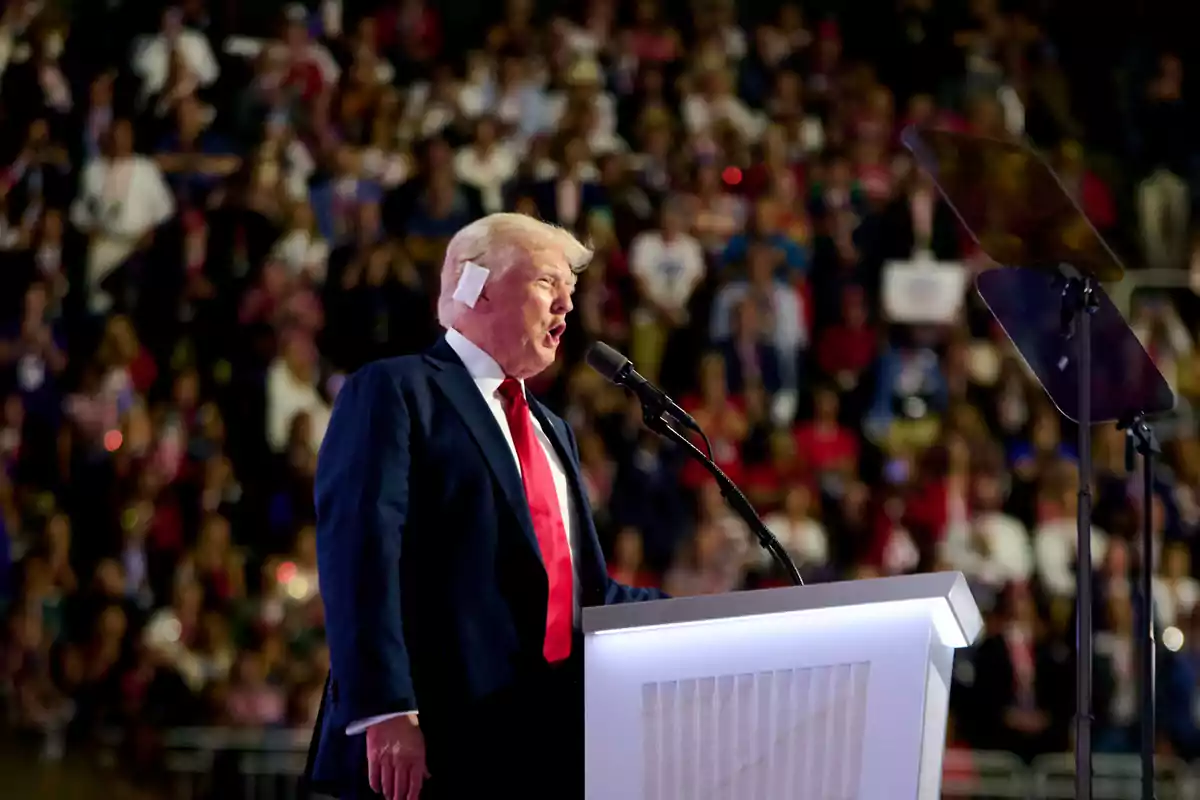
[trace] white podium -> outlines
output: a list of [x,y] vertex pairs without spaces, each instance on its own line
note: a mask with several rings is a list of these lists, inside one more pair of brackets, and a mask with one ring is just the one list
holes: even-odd
[[939,797],[953,651],[972,643],[983,627],[979,611],[961,573],[939,573],[685,598],[585,609],[586,799],[591,800],[933,800]]

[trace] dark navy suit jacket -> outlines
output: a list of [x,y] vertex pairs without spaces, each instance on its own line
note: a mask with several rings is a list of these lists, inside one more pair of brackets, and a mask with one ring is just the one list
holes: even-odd
[[[505,437],[475,382],[444,337],[426,353],[370,363],[347,380],[337,398],[318,461],[316,495],[320,586],[325,608],[331,668],[310,753],[309,778],[315,790],[337,793],[362,785],[366,778],[365,735],[346,736],[346,726],[371,717],[419,709],[429,743],[429,724],[441,719],[470,719],[472,706],[518,681],[542,659],[548,585],[519,472]],[[609,579],[582,483],[576,441],[569,426],[530,396],[530,407],[557,450],[579,513],[574,560],[582,606],[662,598],[658,591],[630,588]]]

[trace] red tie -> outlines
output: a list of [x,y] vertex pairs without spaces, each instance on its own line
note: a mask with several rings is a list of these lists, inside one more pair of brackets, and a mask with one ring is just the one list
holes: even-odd
[[504,379],[499,389],[517,453],[524,487],[534,528],[548,577],[549,588],[544,656],[552,664],[570,656],[573,627],[573,573],[567,534],[548,458],[535,433],[534,423],[521,383],[513,378]]

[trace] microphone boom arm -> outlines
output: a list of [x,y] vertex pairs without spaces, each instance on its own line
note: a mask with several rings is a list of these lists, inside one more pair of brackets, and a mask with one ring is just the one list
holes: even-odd
[[797,567],[777,538],[764,524],[750,502],[736,485],[711,458],[707,456],[686,437],[673,427],[663,416],[644,406],[643,411],[644,422],[650,430],[682,447],[689,456],[701,463],[716,480],[722,495],[731,508],[740,516],[757,538],[759,543],[785,572],[794,586],[803,586],[804,582]]

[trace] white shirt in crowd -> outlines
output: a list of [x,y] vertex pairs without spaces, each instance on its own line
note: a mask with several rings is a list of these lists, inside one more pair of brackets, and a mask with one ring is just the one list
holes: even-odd
[[[133,71],[142,81],[142,99],[162,91],[170,73],[172,45],[162,33],[144,39],[137,45],[132,58]],[[201,88],[213,85],[219,76],[219,66],[207,39],[197,31],[186,29],[179,33],[173,47],[179,52],[184,65]]]
[[[295,202],[307,201],[309,194],[308,187],[309,179],[316,169],[316,163],[307,146],[300,139],[291,139],[284,149],[284,188],[288,198]],[[364,163],[368,156],[364,153]]]
[[199,691],[211,682],[223,680],[228,677],[233,665],[233,652],[225,649],[206,655],[198,653],[191,649],[181,640],[182,624],[174,609],[166,606],[152,615],[143,632],[143,641],[146,646],[175,669],[186,684],[194,691]]
[[[1047,521],[1034,530],[1033,543],[1037,576],[1053,597],[1073,598],[1076,590],[1075,564],[1077,551],[1076,544],[1076,522],[1074,518],[1064,518]],[[1093,525],[1091,537],[1093,563],[1098,565],[1104,560],[1107,543],[1107,534]]]
[[660,306],[677,311],[685,311],[693,293],[704,277],[706,271],[703,250],[698,241],[689,234],[678,234],[668,242],[659,230],[650,230],[638,234],[631,243],[629,259],[630,271],[643,285],[650,300]]
[[1026,582],[1033,574],[1034,553],[1026,528],[1019,520],[1001,512],[986,512],[976,516],[970,523],[948,525],[942,547],[941,556],[952,569],[960,571],[970,578],[998,589],[1011,582]]
[[[600,91],[595,94],[591,100],[597,116],[594,133],[599,134],[603,137],[614,137],[617,129],[617,102],[611,93]],[[547,121],[552,129],[557,129],[567,109],[568,103],[568,92],[549,92],[546,97]]]
[[[780,511],[767,515],[763,523],[777,538],[791,557],[801,565],[824,566],[828,560],[828,539],[826,531],[821,523],[811,518],[793,520]],[[759,548],[762,567],[769,567],[773,560],[770,552],[763,548]]]
[[1174,390],[1179,385],[1180,367],[1186,364],[1194,349],[1195,343],[1186,325],[1170,305],[1159,316],[1165,335],[1163,340],[1157,343],[1153,342],[1152,327],[1147,320],[1137,320],[1131,323],[1131,328],[1142,345],[1153,354],[1155,365],[1164,376]]
[[486,154],[475,147],[463,147],[456,155],[454,164],[457,177],[465,183],[480,190],[483,207],[486,213],[495,213],[503,210],[503,186],[517,173],[518,160],[509,148],[500,144],[494,144]]
[[267,435],[270,446],[276,452],[282,452],[287,446],[291,427],[296,416],[302,413],[309,415],[312,436],[310,444],[314,453],[318,452],[329,423],[331,412],[330,408],[313,383],[301,380],[289,367],[283,357],[275,358],[268,371],[266,386],[267,408]]
[[467,119],[472,120],[476,119],[489,111],[488,100],[494,92],[496,83],[491,69],[486,67],[470,69],[466,79],[459,84],[456,95],[457,103],[462,114]]
[[[510,449],[518,470],[520,463],[499,389],[505,378],[504,372],[491,356],[456,330],[450,328],[446,333],[447,342],[465,366],[485,400]],[[569,548],[574,564],[580,530],[574,498],[569,489],[567,472],[548,435],[530,411],[536,436],[549,462],[560,510],[567,534]],[[372,725],[414,711],[382,715],[357,721],[349,725],[346,730],[347,735],[361,734]],[[578,573],[576,569],[575,594],[576,623],[579,616],[579,588]]]
[[720,35],[726,57],[733,63],[741,60],[748,54],[748,44],[745,32],[741,27],[734,25],[729,25],[721,28]]
[[1103,630],[1096,632],[1094,646],[1096,655],[1108,658],[1113,675],[1112,694],[1108,702],[1107,717],[1110,724],[1117,727],[1127,726],[1137,719],[1138,705],[1136,654],[1133,639],[1127,634],[1114,631]]
[[1200,582],[1189,576],[1170,581],[1160,576],[1155,576],[1153,580],[1153,590],[1155,614],[1159,624],[1165,627],[1177,625],[1181,619],[1190,615],[1200,599]]
[[[776,282],[773,286],[771,301],[772,341],[782,353],[790,353],[809,344],[809,330],[804,307],[799,295],[794,288],[782,282]],[[726,285],[719,290],[714,301],[710,325],[710,336],[713,341],[722,341],[731,335],[734,311],[752,289],[746,281],[738,281]]]
[[895,524],[888,535],[883,554],[883,574],[888,575],[899,575],[908,573],[916,569],[920,562],[920,551],[911,533],[904,527]]
[[618,153],[627,153],[629,149],[627,143],[616,133],[597,129],[588,134],[587,139],[588,147],[593,156],[597,158]]
[[316,283],[323,283],[326,276],[328,258],[330,251],[325,240],[305,229],[296,229],[288,232],[277,241],[271,256],[287,267],[290,274],[296,276],[306,273]]
[[[372,147],[364,150],[362,154],[362,167],[364,176],[379,182],[386,189],[391,189],[407,181],[410,176],[412,166],[408,158],[402,152],[388,152],[376,147]],[[307,176],[306,174],[301,197],[307,197]]]
[[683,100],[681,111],[687,130],[693,134],[709,133],[718,122],[724,121],[730,123],[744,141],[756,142],[761,137],[767,126],[766,121],[761,115],[754,112],[736,96],[730,95],[713,99],[709,99],[693,93]]
[[90,294],[95,295],[99,283],[132,255],[145,234],[167,221],[175,212],[174,198],[157,164],[148,158],[138,154],[121,159],[96,158],[89,161],[82,174],[79,193],[71,208],[70,216],[73,224],[86,233],[90,233],[87,272]]

